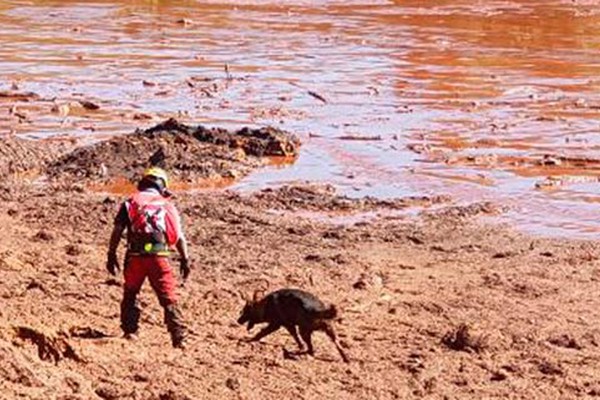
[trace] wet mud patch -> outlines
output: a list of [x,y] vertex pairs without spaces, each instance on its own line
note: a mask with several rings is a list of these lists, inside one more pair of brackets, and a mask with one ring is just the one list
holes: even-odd
[[263,128],[257,129],[243,128],[237,131],[229,131],[224,129],[185,125],[172,118],[149,129],[139,130],[132,134],[115,137],[109,140],[77,149],[61,157],[50,165],[47,170],[49,177],[55,180],[65,179],[90,182],[109,181],[119,178],[134,180],[145,167],[158,166],[165,168],[174,176],[174,180],[185,182],[200,182],[207,179],[234,179],[244,176],[265,163],[264,157],[271,156],[296,157],[301,143],[294,135],[274,128]]

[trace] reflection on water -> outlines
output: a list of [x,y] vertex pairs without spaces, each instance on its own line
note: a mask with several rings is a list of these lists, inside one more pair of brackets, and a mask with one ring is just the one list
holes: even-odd
[[[273,165],[237,184],[241,190],[301,179],[332,181],[348,194],[388,196],[446,192],[462,200],[493,199],[514,205],[510,220],[530,230],[566,234],[595,234],[600,228],[596,220],[598,183],[566,184],[552,190],[537,190],[535,185],[547,175],[590,175],[586,161],[566,170],[558,167],[562,157],[600,159],[600,57],[600,1],[581,0],[457,1],[249,1],[40,1],[9,0],[0,3],[0,92],[35,93],[40,97],[0,96],[0,135],[10,133],[34,137],[67,135],[87,140],[128,132],[170,116],[211,125],[274,124],[298,133],[305,142],[302,154],[293,166]],[[89,100],[100,107],[96,111],[81,107],[77,100]],[[381,140],[350,141],[339,139],[345,136],[364,136]],[[325,98],[326,103],[309,94],[309,90]]]

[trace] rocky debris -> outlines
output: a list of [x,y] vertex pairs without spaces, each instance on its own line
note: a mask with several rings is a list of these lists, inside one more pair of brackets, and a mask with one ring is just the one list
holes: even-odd
[[2,90],[0,93],[0,99],[3,99],[15,101],[22,101],[27,102],[31,100],[37,100],[41,97],[39,95],[33,92],[27,92],[12,90]]
[[168,390],[160,393],[156,398],[156,400],[193,400],[188,396],[186,395],[176,391],[170,389]]
[[536,164],[549,167],[556,166],[566,167],[573,168],[583,168],[596,167],[600,166],[600,159],[589,157],[566,156],[549,154],[544,154],[541,159],[536,160]]
[[201,125],[193,127],[180,123],[174,119],[170,119],[144,131],[146,135],[161,132],[176,132],[192,136],[201,142],[223,145],[235,149],[242,149],[246,155],[258,157],[273,156],[296,157],[298,154],[300,143],[299,139],[293,135],[273,127],[267,127],[256,129],[245,127],[237,131],[230,131],[220,128],[207,128]]
[[581,350],[583,348],[581,344],[576,339],[571,336],[567,334],[563,334],[559,335],[555,335],[548,338],[549,343],[559,347],[577,350]]
[[97,104],[90,101],[84,100],[78,100],[81,106],[87,110],[95,111],[100,109],[100,106]]
[[371,197],[353,198],[338,194],[334,186],[326,184],[314,184],[306,183],[304,184],[285,185],[276,189],[270,188],[265,189],[253,195],[252,201],[262,203],[266,208],[292,210],[331,211],[370,211],[380,209],[387,209],[398,210],[413,206],[425,207],[450,201],[450,197],[442,195],[436,196],[424,196],[397,198],[388,200]]
[[111,337],[111,335],[97,329],[89,327],[84,327],[74,326],[69,329],[69,334],[71,337],[87,339],[99,339]]
[[564,375],[565,372],[563,368],[560,363],[550,360],[541,360],[536,363],[539,371],[545,375]]
[[176,179],[189,182],[215,178],[237,178],[245,175],[262,164],[261,157],[272,156],[297,156],[300,144],[298,139],[286,132],[273,128],[250,129],[244,128],[234,132],[219,128],[193,127],[180,123],[172,118],[149,129],[139,130],[132,134],[113,137],[112,139],[76,149],[72,152],[61,157],[51,164],[48,169],[48,175],[55,179],[75,178],[81,180],[107,180],[124,177],[131,180],[136,179],[144,168],[154,165],[166,168]]
[[47,293],[47,291],[44,285],[38,281],[34,280],[32,280],[27,284],[26,289],[28,291],[37,289],[45,293]]
[[131,397],[132,393],[121,390],[114,384],[103,384],[95,389],[95,394],[99,397],[104,400],[116,400],[122,398],[126,398]]
[[549,176],[535,183],[535,189],[550,189],[571,184],[575,184],[596,183],[600,181],[600,177],[594,176],[574,176],[565,175],[561,176]]
[[238,379],[234,377],[231,377],[226,380],[225,384],[227,387],[228,388],[233,391],[237,391],[240,387],[240,384],[239,379]]
[[487,340],[485,336],[474,334],[471,327],[466,324],[462,324],[446,333],[442,339],[442,343],[447,347],[453,350],[460,351],[465,351],[469,352],[472,351],[479,353],[487,347]]
[[34,236],[34,240],[42,242],[50,242],[54,240],[55,239],[54,235],[50,232],[43,230],[41,230]]
[[381,273],[362,273],[357,280],[352,286],[354,289],[363,290],[370,289],[368,288],[375,289],[381,289],[384,285],[384,278]]
[[493,371],[491,374],[490,379],[491,381],[498,382],[508,379],[508,375],[506,372],[502,371]]
[[74,256],[78,256],[82,254],[84,252],[81,246],[74,244],[70,244],[65,246],[65,252],[67,255]]

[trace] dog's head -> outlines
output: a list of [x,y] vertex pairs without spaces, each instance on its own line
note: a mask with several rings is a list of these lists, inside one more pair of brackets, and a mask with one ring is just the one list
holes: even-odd
[[261,322],[264,313],[263,309],[263,305],[260,300],[262,292],[257,290],[252,297],[243,296],[246,302],[239,317],[237,321],[240,325],[247,323],[247,331],[251,330],[255,324]]

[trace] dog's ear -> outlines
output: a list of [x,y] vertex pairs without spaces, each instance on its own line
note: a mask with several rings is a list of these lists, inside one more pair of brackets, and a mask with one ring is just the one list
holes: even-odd
[[265,291],[261,289],[259,289],[254,292],[252,300],[254,301],[252,302],[258,302],[263,296],[264,298]]
[[240,291],[239,294],[243,301],[247,303],[249,303],[251,300],[251,296],[247,293]]

